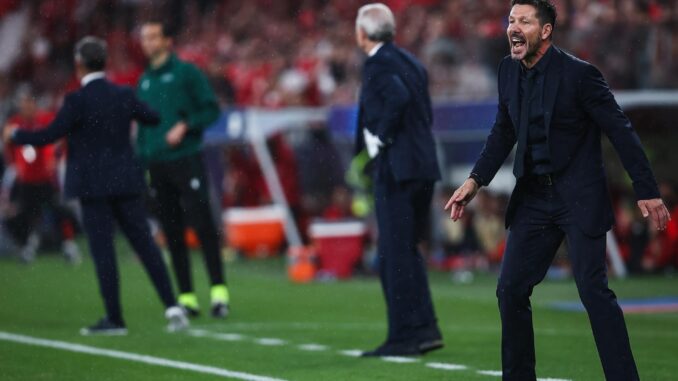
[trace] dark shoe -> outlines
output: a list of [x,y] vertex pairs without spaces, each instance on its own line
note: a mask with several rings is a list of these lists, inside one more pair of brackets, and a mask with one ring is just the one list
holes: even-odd
[[222,303],[214,303],[212,306],[211,313],[212,317],[217,318],[223,319],[227,317],[228,316],[230,312],[228,304]]
[[128,332],[127,329],[123,323],[117,323],[112,321],[107,318],[102,318],[99,322],[91,326],[80,329],[80,334],[84,336],[98,335],[105,336],[122,336],[127,335]]
[[380,357],[403,356],[416,356],[421,354],[421,352],[417,345],[409,344],[384,344],[374,350],[370,351],[363,352],[360,357]]
[[418,348],[420,352],[422,355],[435,350],[441,349],[445,346],[442,339],[435,339],[433,340],[429,340],[421,342],[418,344]]
[[421,341],[414,343],[385,344],[372,351],[363,352],[361,357],[373,357],[396,356],[412,356],[423,355],[431,351],[437,350],[444,347],[444,342],[440,339]]

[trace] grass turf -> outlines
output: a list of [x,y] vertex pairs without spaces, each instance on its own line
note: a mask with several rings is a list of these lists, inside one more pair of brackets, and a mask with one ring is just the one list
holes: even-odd
[[[246,337],[242,341],[230,342],[204,337],[165,333],[161,306],[139,264],[130,254],[126,244],[119,247],[123,307],[130,334],[126,337],[80,337],[77,329],[93,322],[103,314],[91,260],[76,268],[69,267],[58,256],[42,256],[30,267],[7,259],[0,260],[0,331],[154,356],[295,381],[316,380],[492,380],[498,377],[477,374],[476,370],[500,370],[500,327],[494,292],[495,276],[479,276],[472,284],[460,285],[451,283],[447,274],[431,273],[431,283],[446,348],[419,359],[417,363],[397,364],[375,359],[358,359],[338,354],[340,350],[373,348],[385,337],[384,307],[377,279],[357,279],[345,282],[298,285],[288,283],[282,260],[242,261],[229,265],[228,272],[232,297],[232,315],[224,322],[204,316],[193,321],[194,328],[220,333],[237,333]],[[547,306],[553,300],[577,300],[576,288],[571,281],[545,283],[536,288],[533,300],[539,377],[592,381],[604,379],[587,319],[584,313],[554,311]],[[215,380],[219,377],[108,358],[0,341],[0,380],[6,380]],[[647,381],[675,380],[678,372],[678,313],[627,315],[627,322],[641,377]],[[613,281],[612,286],[620,298],[678,295],[678,278],[661,277]],[[199,256],[194,256],[194,280],[205,314],[208,306],[208,288]],[[425,367],[429,361],[467,365],[469,370],[447,371]],[[255,343],[256,338],[277,338],[287,341],[283,346],[266,346]],[[330,350],[315,352],[301,351],[297,345],[310,343],[326,345]]]

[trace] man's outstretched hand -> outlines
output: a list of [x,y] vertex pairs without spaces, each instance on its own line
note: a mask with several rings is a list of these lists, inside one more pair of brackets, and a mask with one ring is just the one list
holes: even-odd
[[463,185],[456,190],[446,205],[445,210],[450,210],[450,218],[455,221],[459,220],[463,215],[465,207],[475,196],[479,188],[479,184],[471,178],[470,178],[465,181]]
[[18,129],[18,125],[14,124],[9,124],[4,127],[4,128],[2,132],[2,139],[5,144],[6,144],[10,143],[13,135],[16,129],[17,130]]
[[666,229],[667,223],[671,218],[668,210],[660,197],[656,199],[644,200],[639,200],[637,203],[642,213],[643,217],[648,218],[649,217],[658,230],[662,231]]

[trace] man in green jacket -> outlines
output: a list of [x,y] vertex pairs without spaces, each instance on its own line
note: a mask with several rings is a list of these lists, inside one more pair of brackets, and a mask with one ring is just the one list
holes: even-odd
[[138,97],[161,115],[161,124],[153,129],[139,128],[137,141],[139,153],[148,165],[151,179],[151,194],[157,201],[159,208],[159,218],[166,237],[180,291],[179,302],[193,317],[199,314],[198,300],[193,290],[188,252],[184,236],[187,221],[194,229],[200,241],[211,284],[212,315],[216,317],[226,317],[228,313],[229,294],[225,283],[223,265],[220,255],[219,234],[209,206],[208,181],[201,154],[202,132],[218,118],[219,110],[216,98],[205,76],[194,66],[177,58],[172,51],[173,38],[169,28],[162,21],[148,21],[141,28],[141,46],[149,61],[149,66],[138,83]]

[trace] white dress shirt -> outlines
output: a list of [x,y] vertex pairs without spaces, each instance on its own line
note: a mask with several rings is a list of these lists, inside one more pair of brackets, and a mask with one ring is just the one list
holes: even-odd
[[93,72],[86,75],[82,77],[81,82],[81,86],[84,87],[91,82],[98,79],[105,78],[106,76],[105,72],[101,71],[97,71],[99,72]]

